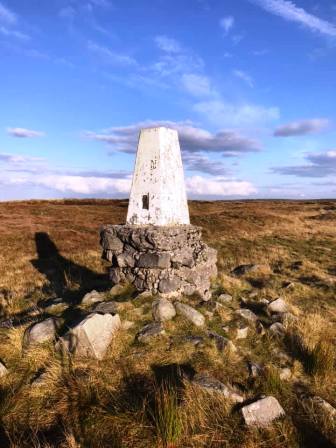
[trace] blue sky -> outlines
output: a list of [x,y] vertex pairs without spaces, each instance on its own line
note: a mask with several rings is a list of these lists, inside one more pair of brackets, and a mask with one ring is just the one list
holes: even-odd
[[328,0],[109,0],[0,0],[0,200],[72,197],[127,197],[129,189],[139,128],[160,124],[176,128],[179,132],[185,170],[188,196],[192,198],[336,198],[336,0]]

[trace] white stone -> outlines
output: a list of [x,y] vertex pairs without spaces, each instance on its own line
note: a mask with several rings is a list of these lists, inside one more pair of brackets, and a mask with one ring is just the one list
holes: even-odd
[[177,313],[183,316],[195,325],[200,327],[204,325],[205,321],[205,317],[199,312],[190,306],[179,302],[174,303]]
[[109,346],[116,331],[121,327],[121,323],[119,315],[103,314],[91,313],[65,335],[61,339],[61,345],[64,347],[76,356],[83,357],[90,357],[102,360]]
[[288,310],[288,306],[284,300],[280,298],[277,299],[273,301],[268,305],[268,309],[270,313],[286,313]]
[[152,311],[153,319],[156,321],[164,321],[171,320],[176,314],[175,308],[174,307],[172,303],[168,300],[164,298],[162,298],[155,300],[152,304]]
[[169,225],[190,224],[181,155],[177,131],[164,127],[142,129],[140,133],[128,209],[127,218],[127,224],[144,225]]
[[1,377],[5,376],[8,372],[8,371],[4,364],[0,361],[0,377]]
[[56,333],[59,322],[57,319],[51,317],[40,322],[34,324],[27,328],[24,334],[23,342],[24,340],[24,346],[28,346],[32,344],[36,344],[48,342],[54,340],[56,336]]
[[277,400],[277,399],[271,396],[268,396],[243,407],[242,410],[243,417],[246,425],[251,426],[261,427],[266,426],[276,419],[286,414],[283,409]]

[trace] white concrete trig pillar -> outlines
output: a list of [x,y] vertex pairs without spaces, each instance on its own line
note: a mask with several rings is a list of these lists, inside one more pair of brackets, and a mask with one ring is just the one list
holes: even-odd
[[139,138],[127,216],[127,224],[138,225],[173,225],[190,224],[183,170],[178,134],[176,130],[164,127],[141,129]]

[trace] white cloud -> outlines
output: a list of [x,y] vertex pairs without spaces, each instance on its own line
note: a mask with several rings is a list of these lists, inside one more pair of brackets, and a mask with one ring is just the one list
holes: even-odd
[[190,93],[195,96],[199,97],[211,95],[212,91],[211,84],[209,78],[205,76],[191,73],[187,73],[182,75],[182,84],[185,89]]
[[316,153],[307,153],[305,156],[307,163],[302,165],[277,167],[273,167],[272,170],[273,172],[285,175],[292,175],[300,177],[321,177],[336,176],[336,149],[324,152]]
[[197,153],[183,153],[183,163],[186,170],[191,171],[195,171],[205,173],[216,176],[221,176],[225,174],[228,174],[229,170],[224,163],[218,160],[211,160],[207,157],[201,154]]
[[212,122],[221,127],[226,126],[242,127],[245,126],[255,126],[264,124],[278,119],[280,115],[280,110],[276,107],[266,107],[258,105],[246,103],[240,104],[235,104],[221,99],[217,100],[211,100],[199,102],[194,105],[194,110],[208,117]]
[[145,121],[122,127],[115,127],[108,129],[101,133],[91,132],[86,132],[82,135],[87,138],[108,143],[113,150],[128,153],[134,153],[136,150],[138,135],[141,128],[160,126],[170,127],[178,131],[181,146],[183,153],[216,152],[226,156],[237,156],[242,153],[253,152],[260,150],[260,145],[258,141],[247,137],[238,132],[229,130],[221,130],[215,133],[212,133],[204,129],[195,126],[190,122],[154,121]]
[[318,133],[327,128],[330,124],[330,120],[322,118],[318,118],[316,119],[310,119],[297,121],[286,124],[279,127],[274,131],[274,136],[279,137],[283,137],[304,135]]
[[23,138],[27,138],[40,137],[45,136],[45,133],[40,131],[31,130],[23,128],[16,127],[14,128],[8,128],[7,130],[8,134],[14,137]]
[[241,70],[234,70],[233,73],[236,77],[244,81],[249,87],[253,88],[254,86],[254,81],[252,77],[247,73]]
[[14,13],[6,7],[0,1],[0,22],[12,25],[16,24],[17,20],[17,17],[15,13]]
[[96,44],[90,41],[88,43],[88,49],[100,57],[105,63],[120,66],[136,66],[137,62],[134,58],[128,55],[115,52],[106,47]]
[[309,13],[302,8],[298,7],[293,1],[281,0],[249,0],[252,2],[260,6],[267,11],[271,13],[279,16],[288,21],[296,22],[315,32],[318,32],[327,36],[336,37],[336,27],[333,23],[329,22]]
[[165,52],[170,53],[180,53],[182,50],[180,43],[175,39],[167,36],[161,35],[160,36],[156,36],[154,40],[159,49]]
[[227,16],[220,19],[220,26],[222,27],[226,34],[233,28],[235,21],[233,16]]
[[0,154],[0,162],[2,162],[11,165],[25,165],[32,162],[33,163],[37,163],[42,162],[45,160],[41,158],[22,155],[17,154],[1,153]]
[[208,178],[200,176],[193,176],[186,179],[186,183],[187,191],[191,196],[205,196],[209,197],[214,196],[218,197],[233,196],[249,196],[256,193],[257,189],[250,182],[244,181],[232,180],[221,177]]
[[4,26],[0,26],[0,33],[5,36],[8,37],[14,37],[18,39],[25,40],[29,40],[30,38],[31,37],[26,34],[16,30],[10,29]]

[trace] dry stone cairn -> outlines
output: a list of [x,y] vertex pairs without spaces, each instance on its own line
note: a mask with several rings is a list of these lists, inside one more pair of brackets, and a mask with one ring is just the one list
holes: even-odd
[[201,228],[190,225],[182,162],[177,131],[164,127],[141,129],[139,140],[126,223],[125,225],[105,225],[101,231],[101,243],[103,250],[103,258],[111,262],[110,277],[113,283],[130,282],[140,292],[144,291],[169,297],[181,294],[189,295],[197,293],[205,300],[210,299],[210,278],[216,276],[217,272],[216,264],[217,252],[202,241]]

